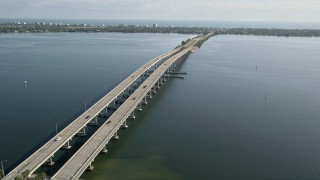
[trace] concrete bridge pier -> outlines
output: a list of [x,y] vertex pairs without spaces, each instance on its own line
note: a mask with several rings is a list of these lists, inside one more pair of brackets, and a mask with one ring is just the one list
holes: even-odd
[[99,125],[98,124],[98,116],[96,116],[90,123],[90,125],[95,126]]
[[104,145],[101,151],[102,154],[106,154],[108,151],[106,147],[107,143],[106,145]]
[[113,101],[113,105],[115,109],[116,107],[116,103],[117,99],[116,97]]
[[44,165],[49,166],[53,166],[55,162],[53,160],[53,156],[51,156],[45,163]]
[[87,170],[88,171],[92,171],[94,168],[95,167],[91,164],[93,163],[91,162],[88,167]]
[[153,94],[156,94],[156,87],[154,85],[152,89]]
[[173,64],[173,68],[175,71],[177,67],[178,67],[175,61]]
[[126,124],[126,119],[123,124],[120,126],[124,129],[127,129],[128,127],[127,122]]
[[157,84],[157,89],[160,89],[160,78],[156,84]]
[[145,96],[144,99],[143,103],[145,104],[143,105],[147,105],[147,96]]
[[130,86],[129,84],[129,88],[130,88],[132,92],[136,89],[136,87],[134,83],[134,81]]
[[147,96],[149,99],[152,99],[152,90],[150,90]]
[[164,74],[163,77],[163,82],[166,82],[166,79]]
[[103,117],[104,118],[108,117],[108,107],[107,109],[108,105],[104,110],[104,112],[100,112],[98,116],[99,117]]
[[85,126],[81,129],[83,130],[80,130],[77,134],[78,136],[82,136],[82,137],[86,136],[86,126]]
[[138,106],[136,108],[139,113],[140,111],[141,113],[142,109],[141,101]]
[[63,149],[67,150],[71,149],[72,145],[71,147],[70,142],[72,139],[69,139],[66,143],[62,148]]
[[126,89],[125,89],[122,94],[123,99],[124,98],[128,98],[129,97],[128,93],[129,94],[128,90]]
[[130,116],[129,115],[130,119],[135,119],[134,111],[133,110]]
[[162,86],[164,82],[163,81],[163,76],[161,76],[160,79],[160,83]]
[[131,88],[136,89],[135,82],[134,82],[128,86]]
[[119,138],[119,136],[117,134],[118,131],[116,131],[112,138],[114,140],[118,140]]

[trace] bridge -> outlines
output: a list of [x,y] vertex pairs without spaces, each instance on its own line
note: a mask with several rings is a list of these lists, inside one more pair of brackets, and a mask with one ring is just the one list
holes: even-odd
[[[98,117],[103,117],[107,119],[99,128],[63,166],[50,179],[61,180],[78,179],[86,169],[93,170],[92,164],[95,158],[101,153],[107,153],[106,146],[111,139],[118,139],[117,131],[121,128],[127,128],[126,120],[135,118],[135,111],[141,111],[142,104],[147,104],[147,99],[151,99],[156,90],[165,82],[170,72],[173,72],[186,58],[190,53],[195,51],[202,43],[214,34],[209,32],[208,34],[195,37],[184,45],[174,49],[151,60],[142,66],[97,102],[45,144],[36,151],[5,176],[3,179],[13,179],[18,176],[27,171],[30,177],[41,165],[54,165],[52,158],[55,153],[61,149],[71,149],[70,142],[74,136],[79,135],[86,136],[86,125],[96,125],[98,122]],[[120,98],[124,102],[118,107],[116,105]],[[110,109],[116,110],[108,117]]]

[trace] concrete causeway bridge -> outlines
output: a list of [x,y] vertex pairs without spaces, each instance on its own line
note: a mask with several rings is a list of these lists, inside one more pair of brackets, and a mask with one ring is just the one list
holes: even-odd
[[[128,128],[126,121],[135,118],[135,111],[141,111],[142,104],[147,104],[147,100],[151,98],[165,81],[168,76],[183,62],[190,53],[195,51],[205,41],[213,35],[213,33],[198,36],[190,40],[184,45],[174,49],[151,60],[142,66],[97,102],[71,123],[58,133],[51,139],[16,167],[3,178],[5,180],[10,180],[15,178],[24,172],[28,172],[29,178],[41,165],[54,165],[53,158],[54,154],[61,149],[68,149],[72,148],[70,142],[75,135],[86,136],[86,126],[91,125],[97,125],[98,121],[98,117],[102,117],[106,119],[103,123],[94,133],[73,155],[51,178],[55,180],[65,180],[78,179],[85,170],[93,170],[92,164],[97,156],[101,153],[107,153],[106,146],[111,139],[118,139],[117,131],[121,128]],[[121,104],[118,108],[116,104],[121,100]],[[114,112],[109,116],[109,112],[111,108]]]

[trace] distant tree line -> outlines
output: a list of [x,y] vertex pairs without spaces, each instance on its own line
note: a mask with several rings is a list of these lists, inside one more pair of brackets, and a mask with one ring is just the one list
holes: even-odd
[[228,29],[222,29],[218,31],[221,34],[240,35],[249,35],[268,36],[276,36],[295,37],[320,37],[320,29],[275,29],[255,28],[230,28]]
[[274,36],[297,37],[297,36],[304,37],[320,37],[320,29],[278,29],[256,28],[219,28],[197,27],[159,27],[137,26],[132,25],[127,26],[123,25],[115,26],[108,26],[86,25],[76,25],[56,24],[52,25],[46,24],[47,25],[31,24],[0,24],[0,33],[33,33],[56,32],[83,32],[87,33],[96,32],[110,32],[133,33],[167,33],[190,34],[205,34],[209,32],[213,32],[216,34],[244,35]]

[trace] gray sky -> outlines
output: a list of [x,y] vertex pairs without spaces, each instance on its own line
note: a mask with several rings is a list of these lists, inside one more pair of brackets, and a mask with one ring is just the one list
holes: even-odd
[[144,19],[199,20],[220,20],[243,21],[320,21],[320,0],[0,0],[0,18],[38,18],[77,19]]

